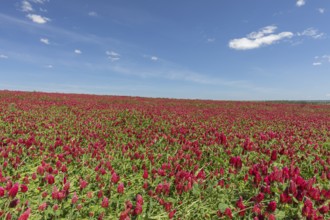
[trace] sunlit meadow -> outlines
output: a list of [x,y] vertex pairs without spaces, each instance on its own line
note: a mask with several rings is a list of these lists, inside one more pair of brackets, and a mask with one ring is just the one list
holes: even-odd
[[330,105],[258,102],[211,101],[84,95],[1,91],[0,97],[0,215],[2,219],[176,219],[330,219]]

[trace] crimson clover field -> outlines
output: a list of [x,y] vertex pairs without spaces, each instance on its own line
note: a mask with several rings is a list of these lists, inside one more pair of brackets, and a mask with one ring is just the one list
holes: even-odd
[[0,91],[0,219],[205,219],[330,219],[330,105],[322,104],[184,100],[110,96],[82,95]]

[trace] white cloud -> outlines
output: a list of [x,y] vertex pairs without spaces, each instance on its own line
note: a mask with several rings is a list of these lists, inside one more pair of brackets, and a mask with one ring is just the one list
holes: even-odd
[[122,43],[122,41],[120,40],[109,37],[102,37],[92,34],[84,33],[84,34],[69,30],[64,28],[47,25],[37,25],[37,26],[33,23],[32,22],[21,19],[19,19],[15,17],[6,15],[0,12],[0,21],[5,21],[11,24],[18,25],[19,27],[24,29],[28,27],[30,28],[37,29],[43,32],[43,33],[48,32],[46,33],[54,34],[57,36],[65,37],[73,41],[87,43],[99,46],[100,47],[105,48],[109,46],[109,44],[115,44]]
[[325,13],[325,9],[323,8],[318,8],[319,13],[324,14]]
[[153,61],[157,61],[158,59],[158,57],[154,56],[153,55],[150,59]]
[[76,49],[75,48],[74,53],[78,54],[82,54],[82,51],[78,49]]
[[94,11],[90,11],[88,14],[89,16],[94,17],[98,16],[97,12]]
[[45,2],[49,2],[49,0],[30,0],[31,2],[39,4],[44,4]]
[[330,55],[323,55],[322,58],[328,61],[329,63],[330,61]]
[[298,33],[298,36],[305,36],[310,37],[314,39],[320,39],[324,37],[325,35],[325,34],[321,32],[320,33],[318,29],[311,27],[312,28],[308,28],[303,31],[304,32]]
[[26,16],[34,22],[40,24],[44,24],[48,22],[49,20],[50,22],[50,19],[46,17],[41,16],[36,14],[29,14]]
[[107,57],[112,61],[110,62],[114,62],[120,60],[120,57]]
[[330,97],[330,93],[329,93],[325,95],[327,96],[325,97]]
[[106,51],[106,54],[109,56],[121,56],[119,54],[113,51]]
[[23,0],[21,4],[23,4],[21,6],[21,10],[24,12],[29,12],[33,11],[33,8],[31,4],[27,0]]
[[273,26],[267,26],[261,29],[257,32],[253,32],[247,35],[246,37],[235,39],[230,40],[229,45],[230,48],[238,50],[245,50],[254,49],[258,48],[262,46],[270,45],[285,38],[290,38],[294,35],[293,34],[292,32],[282,32],[277,34],[273,34],[277,27],[272,25]]
[[253,32],[247,35],[247,37],[253,39],[257,39],[262,37],[266,34],[270,34],[274,33],[274,32],[277,28],[276,26],[272,25],[271,26],[267,26],[261,29],[257,32]]
[[325,55],[321,56],[315,56],[314,59],[313,66],[319,66],[325,63],[330,63],[330,55]]
[[106,51],[106,55],[108,56],[108,60],[109,59],[113,62],[120,60],[120,54],[117,53],[113,51]]
[[47,12],[47,9],[41,8],[39,8],[39,11],[42,12]]
[[52,69],[53,67],[53,65],[49,64],[50,65],[46,65],[45,68]]
[[300,7],[306,4],[305,0],[297,0],[296,4],[299,8]]
[[109,57],[109,59],[113,62],[120,60],[120,58],[118,57]]
[[0,54],[0,59],[8,59],[8,56],[4,55],[5,54]]
[[210,43],[215,42],[215,38],[208,38],[207,41],[208,42]]
[[41,38],[40,41],[41,42],[48,45],[50,44],[49,39],[45,38]]

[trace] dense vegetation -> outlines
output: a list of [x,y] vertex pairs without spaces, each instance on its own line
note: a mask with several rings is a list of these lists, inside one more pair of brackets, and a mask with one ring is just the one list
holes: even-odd
[[0,99],[0,217],[7,219],[170,219],[321,219],[330,219],[330,105],[287,103],[212,101],[162,99],[84,95],[55,94],[1,91]]

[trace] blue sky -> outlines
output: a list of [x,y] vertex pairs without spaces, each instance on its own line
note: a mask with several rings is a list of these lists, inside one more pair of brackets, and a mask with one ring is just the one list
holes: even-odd
[[84,93],[138,96],[233,100],[249,100],[300,99],[319,100],[330,99],[330,24],[330,0],[234,0],[230,1],[212,0],[74,0],[67,1],[61,0],[2,0],[0,10],[0,89],[76,93]]

